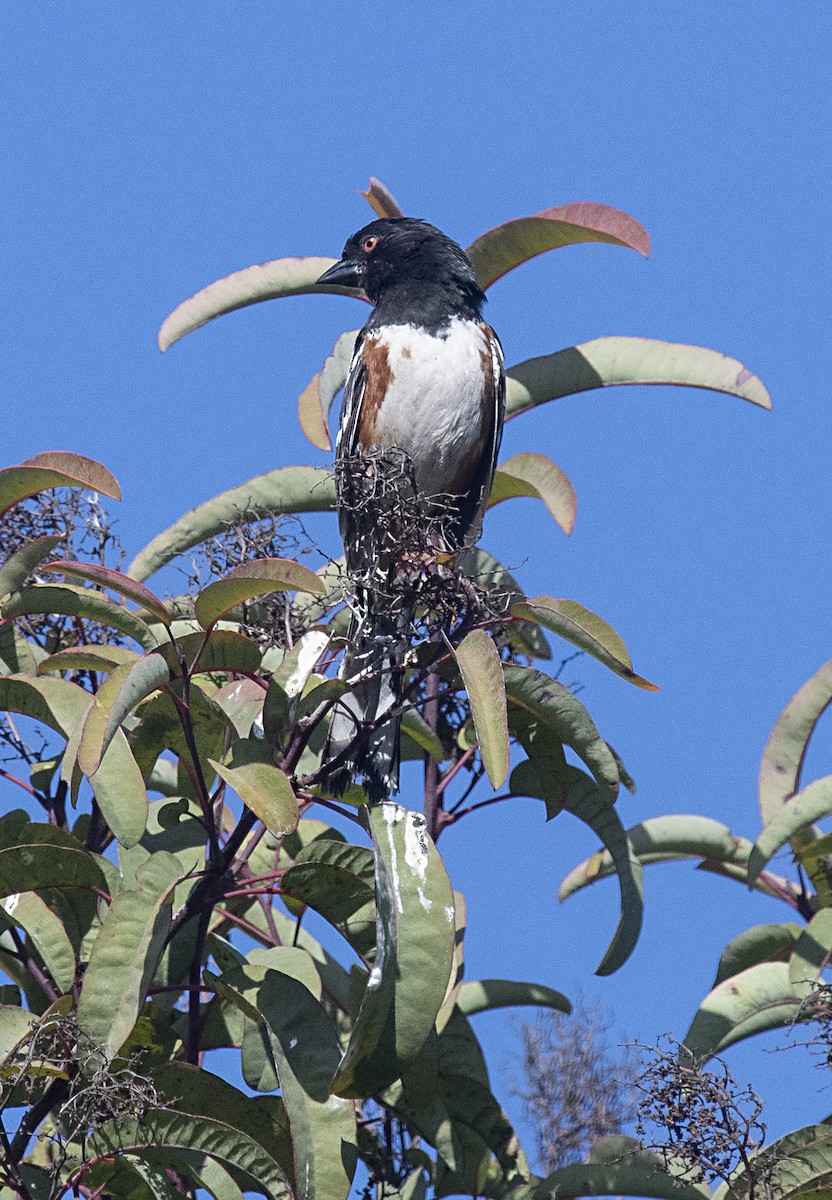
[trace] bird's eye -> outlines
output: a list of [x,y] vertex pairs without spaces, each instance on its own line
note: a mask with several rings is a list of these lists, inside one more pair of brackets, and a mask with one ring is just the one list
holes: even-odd
[[369,254],[376,248],[379,240],[378,236],[374,235],[370,235],[363,239],[362,244],[362,249]]

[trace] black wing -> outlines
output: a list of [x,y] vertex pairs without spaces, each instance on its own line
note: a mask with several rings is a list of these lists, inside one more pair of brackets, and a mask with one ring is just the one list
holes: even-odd
[[486,432],[486,438],[481,457],[472,478],[468,494],[460,505],[459,536],[460,542],[469,547],[474,545],[480,537],[484,513],[490,495],[503,433],[506,389],[503,351],[497,335],[489,325],[482,323],[482,329],[486,336],[490,358],[491,372],[485,378],[483,398],[483,421]]

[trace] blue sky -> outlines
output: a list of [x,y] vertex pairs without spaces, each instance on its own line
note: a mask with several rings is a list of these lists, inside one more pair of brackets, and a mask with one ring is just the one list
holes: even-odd
[[[754,785],[769,727],[794,690],[829,657],[830,416],[827,355],[832,247],[829,228],[832,8],[802,0],[754,5],[574,2],[290,6],[267,2],[43,3],[0,9],[0,244],[4,466],[47,448],[72,449],[103,460],[121,481],[120,534],[131,553],[192,505],[273,466],[327,460],[300,436],[295,399],[342,330],[362,322],[366,309],[344,298],[306,297],[257,306],[222,319],[159,356],[155,331],[173,305],[213,279],[255,262],[291,254],[338,254],[345,238],[373,215],[355,190],[377,174],[411,214],[430,220],[464,243],[500,221],[575,200],[598,200],[630,211],[653,235],[651,259],[605,245],[562,249],[525,266],[493,287],[488,312],[511,363],[605,334],[633,334],[708,345],[741,359],[771,390],[772,415],[729,397],[685,389],[617,389],[565,399],[511,423],[502,451],[544,450],[570,475],[579,496],[578,524],[568,540],[532,500],[503,505],[487,519],[484,544],[515,567],[526,590],[574,598],[603,615],[625,637],[637,669],[663,687],[658,696],[637,691],[585,659],[571,666],[600,730],[621,752],[640,789],[619,802],[626,824],[663,812],[703,812],[754,838],[760,827]],[[603,884],[557,907],[556,883],[596,843],[568,816],[544,827],[538,804],[490,808],[444,836],[442,848],[454,881],[469,897],[469,975],[531,978],[601,1002],[624,1034],[650,1042],[666,1030],[682,1036],[728,938],[755,922],[789,919],[775,903],[681,865],[648,871],[645,933],[631,962],[611,980],[592,977],[617,920],[615,884]],[[771,1135],[827,1114],[832,1103],[808,1060],[763,1052],[776,1038],[731,1051],[730,1065],[767,1097]],[[518,1046],[507,1016],[477,1017],[498,1087]],[[829,772],[830,730],[820,730],[808,764],[809,778]]]

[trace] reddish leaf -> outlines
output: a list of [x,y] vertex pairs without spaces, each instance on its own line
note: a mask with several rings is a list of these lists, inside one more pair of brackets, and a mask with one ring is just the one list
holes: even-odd
[[366,199],[379,218],[401,217],[405,214],[392,194],[380,180],[371,176],[369,180],[369,186],[367,191],[360,191],[361,195]]
[[642,226],[626,213],[608,206],[591,202],[577,202],[557,208],[546,209],[532,216],[509,221],[483,234],[468,247],[467,253],[475,268],[481,287],[487,288],[509,271],[536,256],[549,250],[576,243],[599,242],[629,247],[646,256],[650,250],[650,238]]
[[118,571],[97,564],[63,560],[57,560],[44,564],[43,570],[83,579],[100,585],[124,597],[132,600],[167,627],[171,626],[172,618],[162,601],[140,583]]

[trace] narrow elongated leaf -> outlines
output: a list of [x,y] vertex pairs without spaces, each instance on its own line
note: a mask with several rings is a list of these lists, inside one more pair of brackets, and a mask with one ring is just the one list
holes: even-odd
[[526,410],[557,398],[603,387],[634,384],[674,385],[699,388],[733,395],[767,409],[771,409],[771,397],[761,381],[736,360],[708,348],[633,337],[603,337],[544,356],[526,360],[507,370],[506,403],[506,420]]
[[265,825],[274,836],[281,836],[296,830],[298,822],[298,803],[289,780],[282,770],[268,762],[249,762],[237,767],[226,766],[209,758],[210,764],[224,782],[234,790],[243,802]]
[[502,462],[495,473],[488,504],[489,508],[513,497],[526,497],[541,499],[559,526],[569,535],[573,530],[577,505],[577,499],[573,486],[563,471],[543,453],[524,452]]
[[181,866],[176,856],[160,850],[149,857],[136,871],[136,888],[122,890],[112,902],[93,945],[79,1000],[78,1019],[79,1025],[109,1060],[116,1054],[134,1027],[161,957],[170,927],[173,891],[182,874]]
[[0,569],[0,597],[20,589],[28,577],[50,552],[65,539],[62,535],[53,535],[38,538],[24,545],[6,561]]
[[376,863],[377,954],[354,1029],[332,1089],[343,1095],[368,1095],[392,1083],[421,1051],[443,1002],[454,962],[455,933],[453,892],[443,862],[427,833],[424,818],[389,801],[368,810]]
[[832,957],[832,909],[822,909],[813,916],[806,928],[802,931],[795,944],[789,962],[789,979],[794,992],[802,999],[810,995],[815,988],[822,973]]
[[566,997],[553,989],[540,984],[498,979],[485,979],[463,983],[458,993],[457,1004],[462,1013],[468,1016],[484,1011],[513,1006],[542,1006],[566,1013],[572,1012],[572,1005]]
[[617,674],[645,690],[658,691],[656,686],[634,672],[629,654],[624,643],[614,629],[594,613],[574,601],[558,599],[547,596],[538,596],[511,606],[512,615],[536,622],[592,655]]
[[142,700],[168,683],[170,679],[170,670],[161,654],[150,653],[134,662],[129,662],[115,668],[93,696],[85,721],[78,750],[78,762],[84,774],[91,778],[100,767],[103,757],[125,718]]
[[538,255],[553,249],[584,242],[600,242],[633,248],[647,257],[650,250],[649,236],[642,226],[626,213],[602,204],[585,201],[542,210],[532,216],[511,220],[484,233],[468,247],[467,253],[475,269],[481,287],[485,289],[512,269]]
[[501,661],[494,642],[485,630],[475,630],[467,634],[454,653],[468,696],[484,767],[493,788],[499,789],[507,778],[509,763],[509,743],[506,710],[506,694]]
[[258,596],[267,595],[277,591],[299,590],[320,595],[324,590],[324,585],[316,574],[293,560],[278,558],[263,558],[234,567],[225,578],[209,585],[200,593],[195,602],[195,613],[202,627],[208,630],[223,616],[241,603]]
[[42,660],[37,667],[37,674],[80,670],[102,672],[106,673],[116,667],[134,663],[142,656],[129,648],[115,645],[89,645],[73,647],[58,651]]
[[369,186],[367,191],[360,191],[361,195],[366,199],[379,218],[401,217],[405,215],[395,198],[386,186],[378,179],[372,176],[369,180]]
[[[643,865],[694,858],[703,858],[740,867],[744,876],[752,844],[746,839],[733,834],[727,826],[712,819],[692,814],[675,814],[662,817],[651,818],[628,829],[627,836],[634,854]],[[613,874],[615,868],[608,851],[600,851],[580,864],[569,873],[560,886],[558,895],[561,901],[590,884]]]
[[124,633],[148,650],[154,647],[156,639],[143,620],[136,614],[123,606],[112,601],[102,593],[93,589],[66,584],[60,585],[34,584],[10,595],[0,606],[0,616],[5,617],[43,613],[87,618]]
[[0,921],[6,920],[19,926],[26,931],[42,958],[50,974],[62,992],[69,992],[74,980],[76,963],[74,950],[60,919],[35,892],[26,892],[8,897],[0,908]]
[[0,470],[0,516],[16,503],[49,488],[64,486],[76,486],[87,487],[116,499],[121,499],[121,493],[118,483],[106,468],[94,460],[69,452],[52,451],[40,453],[26,460],[18,466]]
[[[291,1132],[298,1200],[347,1200],[357,1160],[355,1106],[348,1100],[329,1095],[329,1088],[340,1058],[340,1048],[335,1030],[315,994],[308,989],[307,983],[281,970],[267,970],[258,994],[258,1008],[268,1024],[272,1050]],[[318,978],[310,959],[309,968],[316,983]]]
[[136,603],[158,621],[168,628],[172,622],[172,617],[161,600],[141,584],[118,571],[93,563],[85,563],[66,560],[59,560],[44,564],[43,570],[73,576],[92,582]]
[[328,451],[332,448],[329,432],[329,416],[333,401],[346,382],[348,370],[354,351],[358,330],[349,330],[339,337],[320,371],[313,378],[301,394],[298,401],[298,414],[301,427],[305,435],[317,448]]
[[798,691],[786,706],[778,718],[767,741],[761,761],[758,784],[759,805],[763,822],[767,825],[777,817],[783,807],[799,788],[802,766],[809,741],[820,718],[832,702],[832,661],[824,664]]
[[[582,771],[567,764],[568,787],[564,807],[575,816],[589,825],[607,848],[603,853],[609,857],[618,879],[621,898],[621,915],[613,938],[596,973],[601,975],[613,973],[626,961],[637,943],[643,916],[643,869],[632,848],[616,810],[601,788]],[[519,763],[512,773],[509,787],[512,794],[544,798],[531,760]],[[571,892],[564,893],[562,886],[558,896],[561,901]]]
[[285,1200],[288,1184],[285,1174],[279,1165],[255,1139],[228,1123],[217,1119],[183,1114],[172,1109],[146,1111],[140,1121],[122,1117],[98,1126],[87,1140],[90,1155],[114,1154],[169,1147],[206,1153],[231,1167],[245,1172],[274,1200]]
[[766,962],[757,964],[717,985],[702,1002],[684,1039],[684,1044],[694,1055],[711,1057],[733,1044],[755,1034],[787,1025],[799,1018],[800,999],[790,984],[788,964],[781,962]]
[[[617,763],[609,747],[601,738],[586,708],[562,684],[534,669],[509,665],[504,668],[506,692],[509,703],[523,709],[549,728],[581,757],[600,783],[609,787],[614,794],[618,790],[620,778]],[[509,726],[511,729],[511,715],[509,710]]]
[[785,801],[755,842],[749,858],[748,871],[749,882],[754,883],[770,860],[777,852],[799,833],[802,828],[822,819],[832,813],[832,775],[815,781]]
[[159,331],[158,342],[160,350],[164,351],[181,338],[219,316],[262,301],[295,295],[315,293],[338,294],[363,298],[363,294],[357,290],[343,287],[317,285],[317,279],[338,260],[330,258],[316,257],[292,257],[278,259],[244,268],[210,284],[176,307],[164,321]]
[[643,870],[633,852],[618,814],[597,784],[575,768],[570,768],[571,782],[565,808],[591,827],[610,852],[615,865],[620,890],[621,912],[618,924],[609,946],[596,972],[599,976],[611,974],[625,963],[635,948],[640,933],[643,914]]
[[301,466],[281,468],[265,473],[220,494],[186,513],[173,525],[155,537],[133,560],[125,573],[142,582],[177,556],[243,518],[252,520],[272,514],[333,511],[335,504],[335,488],[331,472],[317,467]]
[[714,987],[748,968],[761,962],[788,961],[802,932],[800,926],[792,923],[779,924],[761,924],[753,926],[735,937],[727,944],[721,955],[714,983]]

